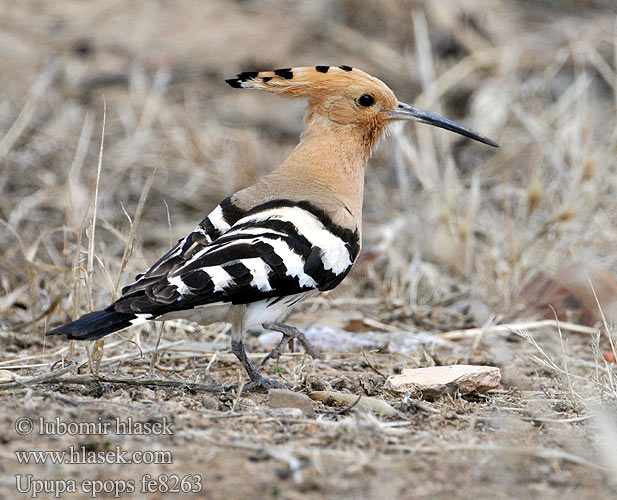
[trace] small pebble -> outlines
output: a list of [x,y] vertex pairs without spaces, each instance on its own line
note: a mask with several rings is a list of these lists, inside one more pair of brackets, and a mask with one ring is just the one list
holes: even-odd
[[284,389],[269,389],[268,394],[269,404],[271,408],[299,408],[305,416],[310,417],[314,416],[313,404],[310,398],[304,394],[292,392],[292,391]]

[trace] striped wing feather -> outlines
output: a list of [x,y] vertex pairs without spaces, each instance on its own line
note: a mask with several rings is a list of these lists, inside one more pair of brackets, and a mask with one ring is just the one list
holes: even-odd
[[336,228],[318,210],[306,205],[284,201],[265,204],[246,213],[241,213],[226,200],[201,222],[197,228],[168,252],[134,283],[124,288],[122,297],[107,309],[112,311],[150,314],[154,317],[173,311],[190,309],[198,306],[220,302],[245,304],[273,297],[287,296],[315,289],[328,290],[338,285],[348,272],[359,250],[356,233],[352,235]]

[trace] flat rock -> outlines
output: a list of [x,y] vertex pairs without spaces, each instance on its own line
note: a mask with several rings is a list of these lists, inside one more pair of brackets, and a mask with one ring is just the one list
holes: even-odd
[[269,404],[271,408],[297,408],[301,410],[304,415],[310,417],[314,416],[313,404],[310,398],[304,394],[292,392],[292,391],[284,389],[270,389],[268,392]]
[[385,387],[388,390],[401,393],[411,392],[413,396],[421,396],[426,399],[435,399],[446,394],[453,394],[458,391],[462,394],[468,394],[476,392],[484,392],[499,387],[501,376],[499,368],[487,366],[465,365],[453,365],[411,369],[403,369],[402,374],[391,376],[386,380]]

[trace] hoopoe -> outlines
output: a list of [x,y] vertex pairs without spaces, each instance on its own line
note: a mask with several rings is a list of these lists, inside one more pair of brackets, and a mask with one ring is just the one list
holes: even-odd
[[299,338],[311,354],[316,355],[300,331],[277,322],[294,305],[317,293],[335,288],[349,272],[360,251],[364,169],[373,147],[392,121],[411,120],[443,128],[495,147],[495,142],[458,123],[398,101],[393,92],[380,80],[358,69],[347,66],[315,66],[240,73],[236,78],[225,80],[231,87],[257,89],[308,101],[305,127],[298,146],[279,167],[253,185],[226,198],[190,233],[122,291],[122,296],[104,310],[86,314],[75,321],[50,331],[47,335],[64,335],[70,339],[93,340],[147,321],[183,318],[203,325],[223,321],[231,323],[231,348],[251,379],[246,389],[278,387],[283,384],[262,376],[246,355],[243,337],[247,329],[264,324],[283,333],[283,340],[267,358],[279,355],[291,338]]

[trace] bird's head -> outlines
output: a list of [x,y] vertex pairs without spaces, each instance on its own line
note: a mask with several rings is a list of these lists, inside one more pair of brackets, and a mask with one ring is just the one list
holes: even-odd
[[225,80],[233,88],[250,88],[267,91],[290,97],[308,99],[307,125],[324,120],[332,125],[352,127],[369,136],[368,140],[372,145],[385,129],[388,123],[397,120],[412,120],[446,129],[492,146],[498,147],[496,143],[465,126],[437,115],[398,101],[393,92],[380,80],[358,69],[347,66],[314,66],[278,69],[272,71],[250,72],[239,73],[236,78]]

